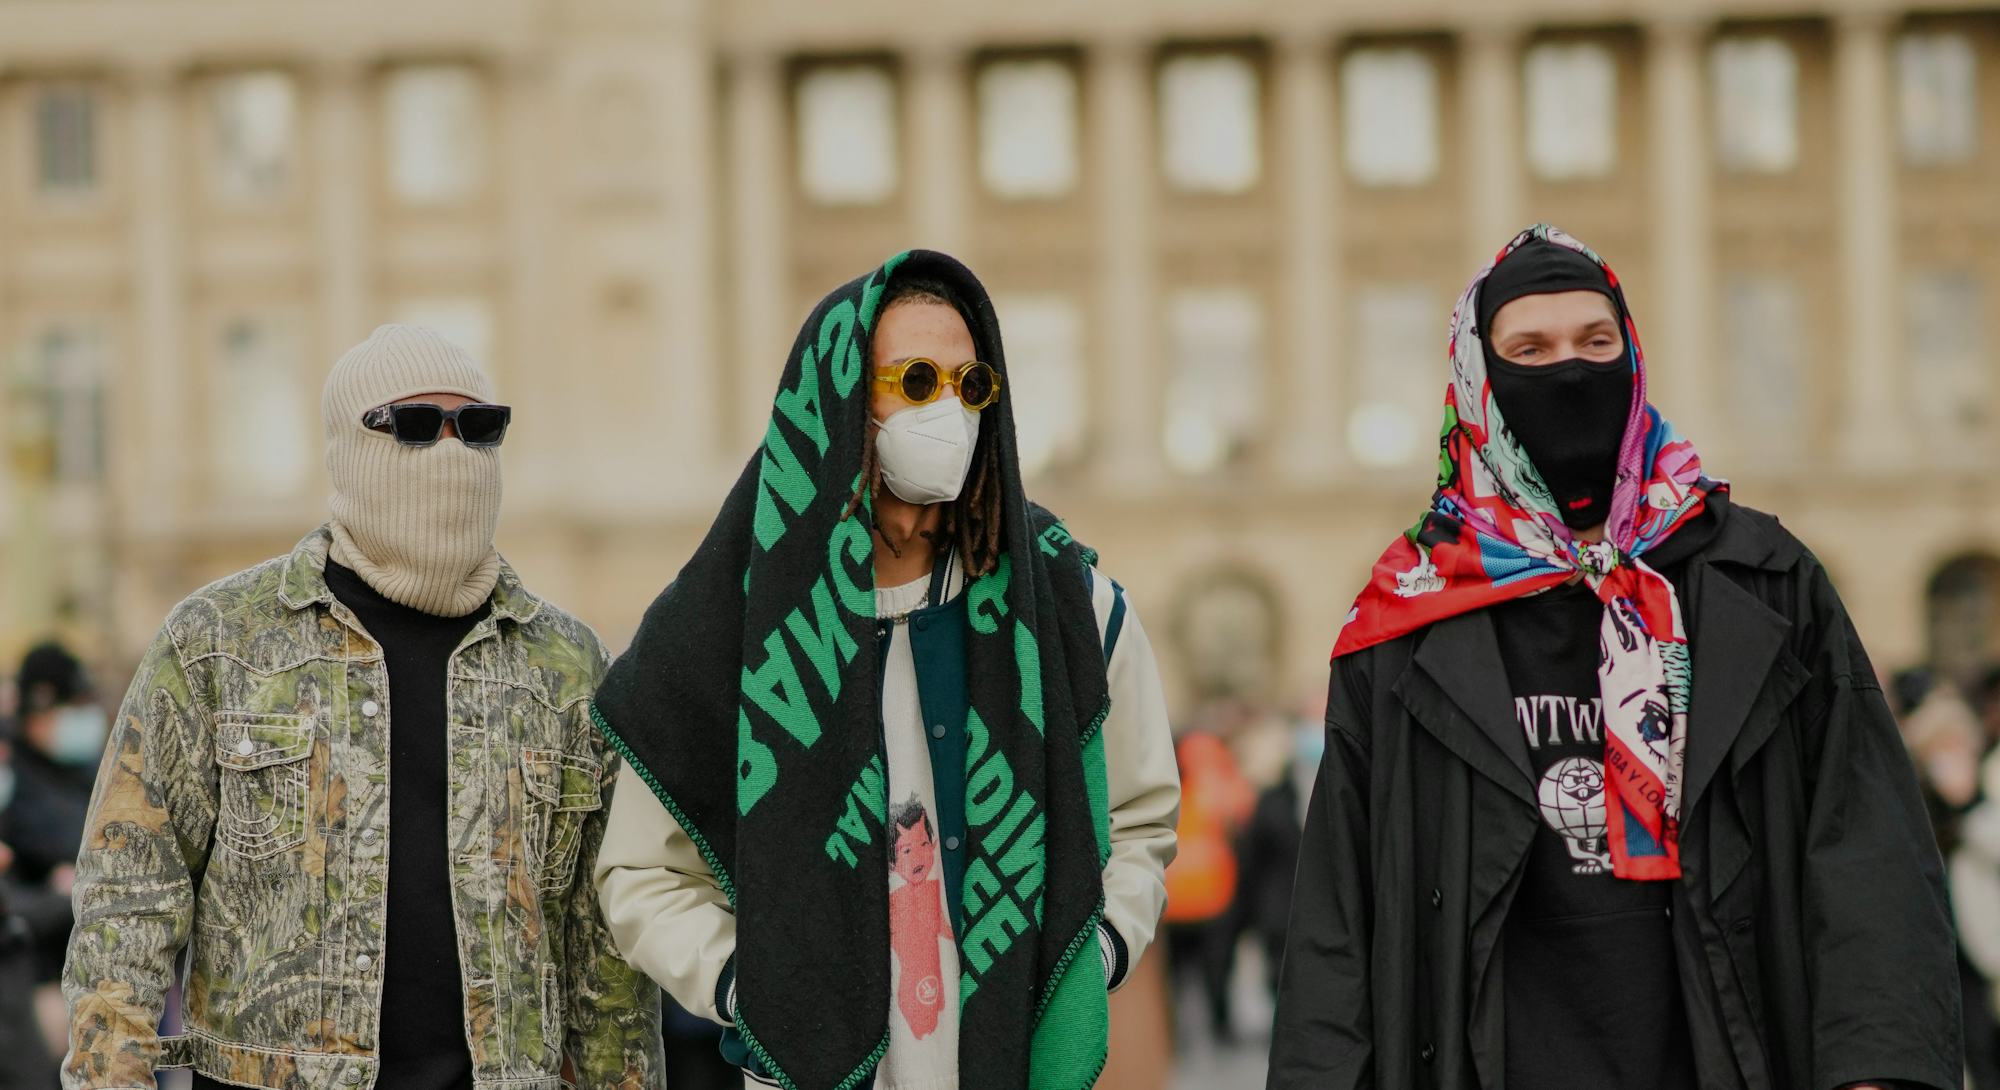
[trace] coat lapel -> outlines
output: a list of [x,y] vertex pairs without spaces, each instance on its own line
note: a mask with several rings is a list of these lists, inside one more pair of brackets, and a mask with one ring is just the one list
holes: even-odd
[[1748,752],[1761,745],[1776,720],[1775,714],[1762,717],[1753,737],[1741,737],[1752,710],[1767,687],[1781,704],[1796,694],[1804,673],[1783,647],[1792,625],[1725,574],[1705,564],[1695,574],[1695,604],[1690,635],[1693,677],[1682,808],[1683,818],[1692,812],[1740,739]]
[[1398,681],[1394,690],[1415,719],[1460,759],[1530,805],[1535,805],[1534,781],[1525,738],[1513,712],[1513,703],[1489,610],[1477,610],[1433,624],[1413,656],[1412,666]]

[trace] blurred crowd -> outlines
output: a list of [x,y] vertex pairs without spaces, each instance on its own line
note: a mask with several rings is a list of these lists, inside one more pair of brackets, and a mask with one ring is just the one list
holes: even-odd
[[1967,1064],[1974,1089],[2000,1088],[2000,1023],[1996,1023],[2000,978],[2000,663],[1969,677],[1948,679],[1923,668],[1907,670],[1890,679],[1886,690],[1919,776],[1945,866],[1957,929]]

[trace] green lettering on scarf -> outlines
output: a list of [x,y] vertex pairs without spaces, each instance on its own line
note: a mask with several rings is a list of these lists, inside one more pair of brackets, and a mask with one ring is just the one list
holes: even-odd
[[979,765],[968,779],[966,790],[966,813],[969,824],[980,826],[990,823],[1002,813],[1014,794],[1014,778],[1012,768],[1005,755],[996,751],[990,758]]
[[811,747],[820,737],[821,728],[807,698],[792,658],[779,632],[773,630],[762,643],[768,655],[766,662],[754,672],[746,668],[742,671],[741,686],[745,695],[805,747]]
[[824,457],[830,444],[822,415],[819,394],[818,362],[810,348],[801,360],[801,376],[795,389],[780,392],[775,401],[776,410],[789,420],[806,436],[812,440],[819,454]]
[[[981,844],[987,854],[997,856],[1013,837],[1015,833],[1033,810],[1035,805],[1034,799],[1024,791],[1015,794],[1006,816],[981,837]],[[1003,865],[1002,872],[1010,875],[1014,873]]]
[[[1036,895],[1041,888],[1044,863],[1044,842],[1045,818],[1038,813],[1029,823],[1025,831],[1000,858],[1000,872],[1008,878],[1016,880],[1015,896],[1026,898]],[[1029,798],[1024,792],[1021,798]]]
[[872,818],[875,828],[884,824],[886,812],[886,791],[881,756],[877,753],[862,769],[846,794],[844,812],[836,821],[836,830],[826,839],[825,850],[830,858],[843,861],[851,868],[858,867],[859,859],[849,840],[864,846],[872,842],[870,827],[862,817]]
[[740,815],[747,815],[775,784],[778,776],[776,757],[768,746],[754,739],[747,714],[739,709],[737,749],[737,806]]
[[853,615],[874,620],[874,598],[872,590],[863,586],[849,570],[842,557],[843,552],[864,571],[872,572],[871,557],[872,542],[867,528],[860,519],[851,517],[837,521],[829,539],[828,556],[832,579],[842,605]]
[[852,336],[857,314],[853,300],[844,300],[828,311],[819,329],[818,356],[830,366],[836,395],[844,399],[852,392],[861,375],[862,367],[860,346]]
[[985,859],[976,857],[969,865],[963,880],[963,891],[962,902],[966,919],[976,918],[983,913],[993,897],[1000,893],[1003,887],[998,877]]
[[1015,629],[1015,657],[1020,680],[1020,692],[1021,710],[1041,735],[1045,734],[1039,648],[1035,635],[1026,623],[1017,619]]
[[998,631],[1000,621],[1008,612],[1006,596],[1011,575],[1011,557],[1003,552],[992,572],[977,579],[967,591],[969,620],[974,631],[983,634],[992,634]]
[[974,978],[984,974],[991,968],[994,961],[1011,947],[1013,940],[1027,930],[1030,922],[1013,895],[998,897],[983,916],[970,926],[962,947]]
[[759,546],[768,552],[782,537],[787,527],[774,497],[782,499],[795,515],[803,514],[815,496],[817,491],[810,472],[803,466],[783,436],[776,419],[769,422],[759,468],[759,481],[753,518],[753,534]]
[[872,273],[864,284],[861,295],[860,318],[864,330],[872,330],[872,323],[878,312],[879,300],[894,270],[908,258],[910,251],[902,251],[885,261],[877,273]]
[[786,627],[809,661],[815,667],[827,689],[829,701],[838,698],[841,685],[840,668],[855,658],[859,648],[836,612],[832,590],[827,578],[823,577],[815,583],[810,595],[814,619],[809,623],[803,610],[796,608],[786,617]]

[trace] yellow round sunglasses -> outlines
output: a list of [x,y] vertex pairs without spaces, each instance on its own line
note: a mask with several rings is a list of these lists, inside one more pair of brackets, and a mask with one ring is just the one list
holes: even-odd
[[934,359],[913,357],[879,369],[871,381],[875,387],[894,391],[911,404],[922,405],[935,401],[947,386],[953,389],[966,407],[975,411],[982,410],[998,400],[1002,380],[992,365],[976,360],[968,362],[948,373]]

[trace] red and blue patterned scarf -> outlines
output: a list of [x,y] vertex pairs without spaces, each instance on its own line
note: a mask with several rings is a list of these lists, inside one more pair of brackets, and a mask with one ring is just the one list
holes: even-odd
[[[1452,383],[1446,394],[1437,488],[1429,511],[1380,558],[1335,641],[1335,659],[1448,618],[1583,579],[1605,604],[1598,672],[1606,724],[1607,831],[1615,877],[1645,880],[1674,879],[1680,875],[1678,835],[1691,671],[1686,631],[1674,587],[1642,557],[1702,512],[1708,494],[1727,485],[1703,479],[1697,453],[1648,402],[1643,352],[1616,276],[1594,251],[1552,226],[1541,223],[1517,235],[1471,283],[1454,311],[1450,344]],[[1623,320],[1634,384],[1610,514],[1601,543],[1580,542],[1567,527],[1537,470],[1505,425],[1491,390],[1476,318],[1479,290],[1495,265],[1520,246],[1537,239],[1578,251],[1603,269]]]

